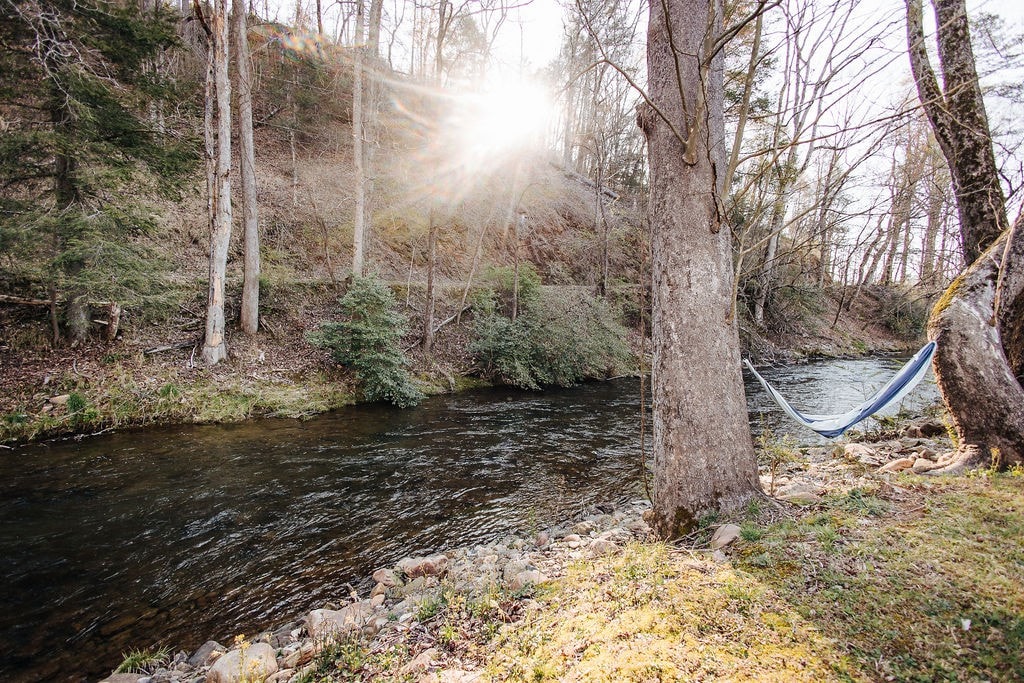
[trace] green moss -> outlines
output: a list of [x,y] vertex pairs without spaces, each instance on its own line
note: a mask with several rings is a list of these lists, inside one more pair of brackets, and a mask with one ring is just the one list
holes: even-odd
[[961,274],[955,278],[934,305],[930,316],[930,320],[936,320],[952,303],[957,296],[965,281],[965,275]]

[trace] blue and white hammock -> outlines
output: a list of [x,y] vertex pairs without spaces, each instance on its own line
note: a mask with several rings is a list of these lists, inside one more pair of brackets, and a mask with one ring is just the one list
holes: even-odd
[[792,407],[779,392],[766,381],[754,368],[748,360],[743,361],[768,393],[791,418],[812,430],[828,438],[840,437],[849,428],[889,405],[901,401],[921,380],[927,372],[936,347],[935,342],[929,342],[907,362],[891,380],[870,398],[859,406],[845,413],[833,415],[817,415],[803,414]]

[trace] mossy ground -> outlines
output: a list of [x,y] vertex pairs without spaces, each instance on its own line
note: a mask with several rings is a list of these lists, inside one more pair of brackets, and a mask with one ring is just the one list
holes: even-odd
[[[437,650],[435,669],[455,663],[483,674],[481,680],[662,681],[726,680],[733,681],[1008,681],[1024,679],[1024,503],[1024,473],[1018,472],[936,480],[910,474],[833,497],[808,507],[783,511],[752,507],[726,562],[713,562],[706,551],[654,542],[632,543],[614,555],[569,561],[563,576],[541,587],[518,613],[508,606],[487,616],[469,618],[454,596],[410,631],[410,640],[366,649],[360,657],[321,655],[314,680],[417,680],[401,667],[428,646]],[[386,653],[389,666],[378,666]]]

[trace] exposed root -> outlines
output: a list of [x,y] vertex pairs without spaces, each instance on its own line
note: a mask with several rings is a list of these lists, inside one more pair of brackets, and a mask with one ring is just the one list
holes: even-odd
[[942,458],[948,462],[941,467],[928,471],[924,474],[933,475],[959,475],[968,470],[990,465],[984,455],[983,451],[979,446],[973,444],[960,447],[956,452]]

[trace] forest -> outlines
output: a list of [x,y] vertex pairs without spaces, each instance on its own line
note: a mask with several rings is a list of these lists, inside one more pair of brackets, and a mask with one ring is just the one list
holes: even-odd
[[[361,553],[340,552],[333,584],[314,570],[326,541],[299,568],[303,582],[282,604],[306,614],[261,636],[189,655],[199,628],[262,628],[288,616],[236,595],[252,573],[224,579],[224,596],[154,598],[156,588],[115,608],[125,615],[59,616],[50,610],[45,625],[28,627],[21,598],[12,597],[0,633],[26,644],[8,671],[28,681],[117,670],[124,680],[911,680],[1022,676],[1020,486],[1024,464],[1024,14],[1010,3],[965,0],[0,0],[0,456],[13,461],[36,445],[80,468],[138,444],[153,470],[135,476],[162,482],[177,466],[156,444],[166,432],[215,481],[211,492],[233,478],[221,471],[243,457],[255,463],[277,448],[308,454],[294,471],[320,467],[322,448],[348,448],[373,474],[354,475],[335,463],[305,484],[239,477],[261,497],[287,492],[363,506],[359,486],[374,480],[382,501],[408,496],[424,509],[469,496],[484,527],[505,535],[475,535],[474,529],[432,527],[470,512],[426,512],[408,520],[379,502],[367,519],[390,516],[409,525]],[[833,441],[788,435],[794,429],[751,393],[760,391],[740,363],[747,358],[805,402],[857,402],[927,341],[935,387],[915,413],[879,416]],[[525,496],[542,507],[516,517],[479,491],[498,491],[491,474],[462,473],[499,433],[504,443],[532,448],[533,428],[553,444],[539,455],[552,482]],[[595,424],[606,405],[630,405],[615,490],[588,485],[576,450],[597,457],[621,416]],[[203,515],[217,522],[189,553],[242,535],[280,539],[285,532],[254,528],[245,490],[234,490],[236,510],[218,503]],[[421,449],[434,449],[430,420],[462,430],[450,448],[468,459],[435,464],[388,494],[390,459],[416,466]],[[44,661],[38,641],[87,639],[91,662]],[[6,521],[45,479],[12,472]],[[507,395],[512,432],[460,404],[485,405]],[[32,558],[11,562],[9,584],[26,596],[37,578]],[[926,614],[927,655],[908,655],[921,645],[892,622]],[[102,510],[76,507],[65,476],[56,499],[81,523]],[[935,571],[931,597],[904,596],[910,576]],[[906,557],[892,551],[887,516],[907,535]],[[409,492],[426,480],[446,493],[428,502]],[[855,605],[900,596],[870,615],[855,615]],[[352,520],[328,515],[348,549]],[[545,414],[566,411],[565,422],[546,432]],[[619,641],[653,643],[628,656]],[[554,501],[580,496],[570,515]],[[998,563],[986,584],[973,571]],[[389,450],[414,430],[417,444]]]

